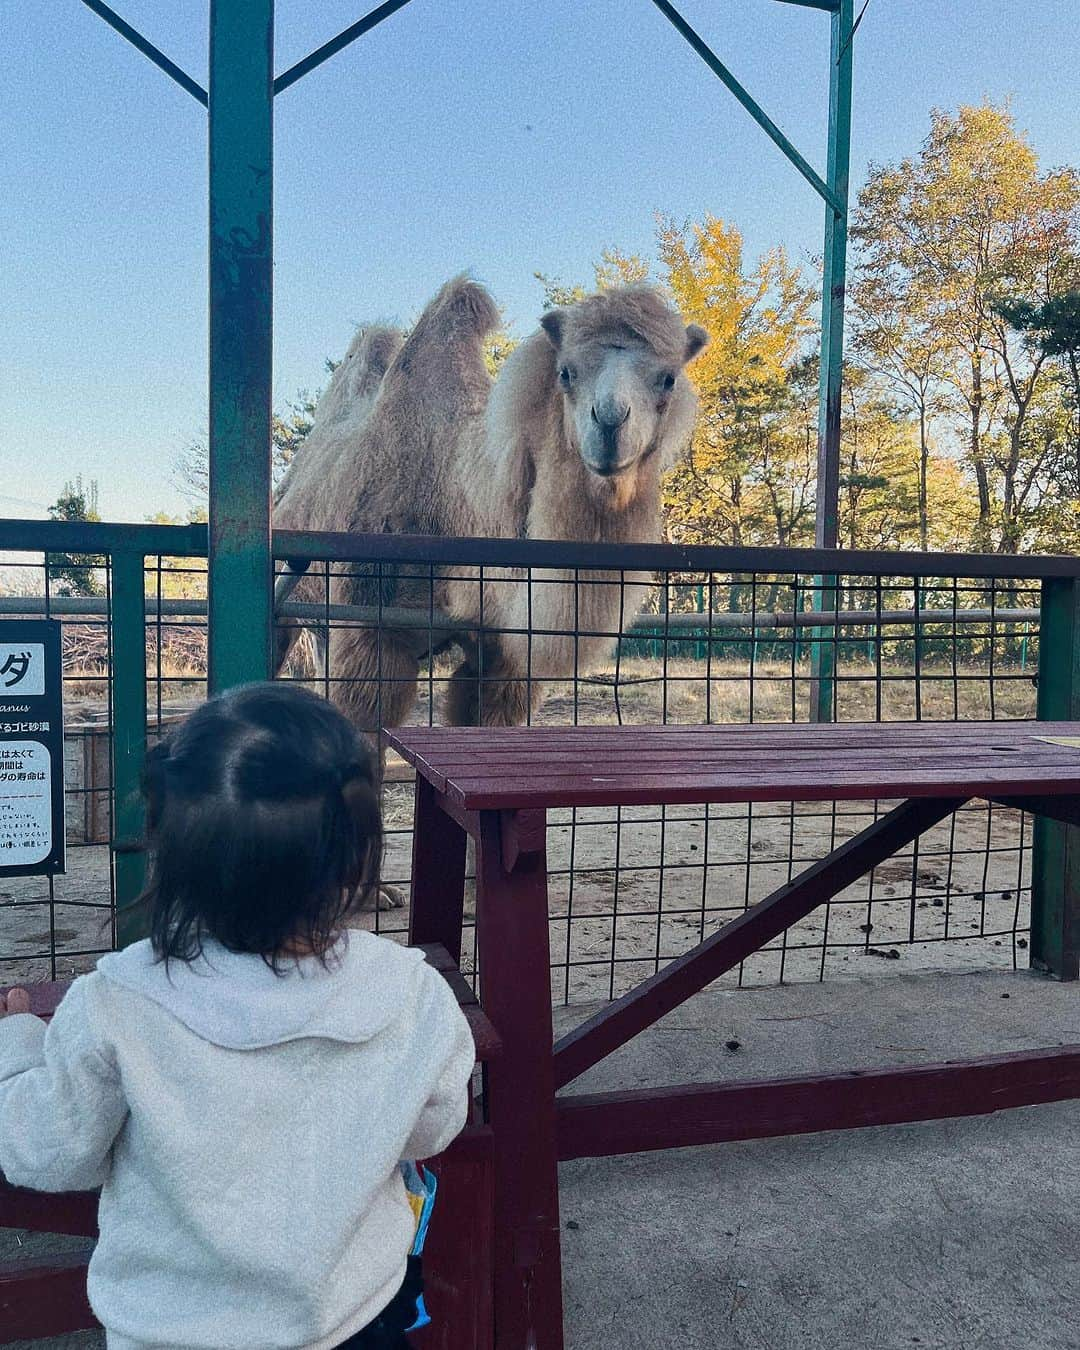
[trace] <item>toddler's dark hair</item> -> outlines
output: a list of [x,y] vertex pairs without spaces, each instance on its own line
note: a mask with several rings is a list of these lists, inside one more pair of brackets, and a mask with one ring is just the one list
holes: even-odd
[[143,900],[149,908],[151,941],[159,959],[194,960],[210,937],[232,951],[257,953],[274,968],[297,939],[320,955],[327,952],[349,907],[373,893],[378,881],[382,834],[373,755],[350,723],[327,701],[295,684],[272,682],[238,688],[206,702],[148,754],[145,779],[150,876]]

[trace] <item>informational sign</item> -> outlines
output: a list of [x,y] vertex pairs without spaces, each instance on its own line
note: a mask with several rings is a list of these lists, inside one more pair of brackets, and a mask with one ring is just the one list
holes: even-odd
[[60,625],[55,620],[0,620],[0,875],[52,874],[65,870],[64,753]]

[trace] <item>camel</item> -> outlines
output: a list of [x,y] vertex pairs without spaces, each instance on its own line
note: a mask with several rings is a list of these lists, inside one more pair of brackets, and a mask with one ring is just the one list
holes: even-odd
[[[460,276],[444,286],[406,337],[388,328],[361,330],[320,401],[312,430],[281,483],[274,512],[277,527],[355,532],[626,542],[660,539],[661,475],[690,441],[698,405],[683,368],[709,340],[698,324],[687,325],[657,290],[642,284],[613,288],[543,314],[538,330],[513,351],[494,383],[485,369],[481,344],[500,322],[494,301],[478,283]],[[547,684],[603,659],[640,608],[650,582],[645,573],[553,571],[486,568],[482,588],[476,568],[437,572],[432,594],[429,567],[413,564],[380,581],[375,567],[359,564],[330,583],[331,602],[445,613],[470,629],[436,641],[439,651],[455,642],[462,654],[450,683],[445,718],[453,725],[512,725],[527,721]],[[420,662],[429,655],[426,630],[334,626],[329,634],[333,697],[361,730],[375,736],[381,726],[403,724],[415,703]],[[278,628],[276,662],[280,671],[301,630],[294,620]],[[325,597],[325,578],[305,576],[293,593],[296,600],[320,603]]]

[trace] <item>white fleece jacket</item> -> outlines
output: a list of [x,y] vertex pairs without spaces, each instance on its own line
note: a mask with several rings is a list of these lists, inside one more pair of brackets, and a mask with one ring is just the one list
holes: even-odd
[[415,1228],[398,1168],[399,1159],[426,1158],[443,1149],[464,1126],[474,1049],[470,1030],[446,982],[412,949],[354,930],[337,942],[328,970],[312,957],[292,962],[279,977],[256,956],[231,954],[213,943],[195,963],[156,964],[147,941],[102,958],[95,972],[75,980],[49,1026],[27,1014],[0,1019],[0,1169],[11,1183],[49,1191],[102,1187],[99,1240],[89,1267],[89,1301],[107,1331],[108,1350],[318,1350],[337,1345],[376,1317],[400,1288]]

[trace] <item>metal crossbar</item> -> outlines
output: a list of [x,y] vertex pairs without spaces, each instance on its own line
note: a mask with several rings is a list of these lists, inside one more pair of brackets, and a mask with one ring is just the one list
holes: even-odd
[[341,51],[408,4],[411,0],[386,0],[356,22],[275,78],[273,85],[273,95],[279,94]]
[[[874,624],[891,625],[937,624],[1038,623],[1039,608],[941,608],[872,610],[784,611],[761,613],[752,618],[754,629],[856,627]],[[381,624],[388,628],[414,629],[444,635],[480,632],[559,633],[560,629],[530,628],[485,628],[434,609],[430,612],[402,607],[337,604],[322,605],[287,601],[275,606],[275,616],[324,623]],[[36,615],[106,617],[109,604],[102,598],[78,596],[47,597],[39,595],[22,597],[0,596],[0,616],[31,616]],[[697,636],[719,629],[746,629],[749,617],[740,613],[694,612],[665,615],[662,626],[672,632],[686,631]],[[159,599],[146,595],[143,606],[147,617],[206,619],[207,602],[195,599]],[[625,631],[655,634],[656,616],[641,615],[634,618]],[[605,636],[606,630],[577,629],[578,636]]]
[[[732,94],[824,201],[836,212],[843,212],[846,208],[844,200],[816,171],[746,89],[669,0],[652,0],[652,2]],[[832,5],[819,5],[814,7],[834,9]]]
[[105,3],[101,0],[82,0],[86,7],[96,14],[201,104],[206,107],[209,101],[207,91]]

